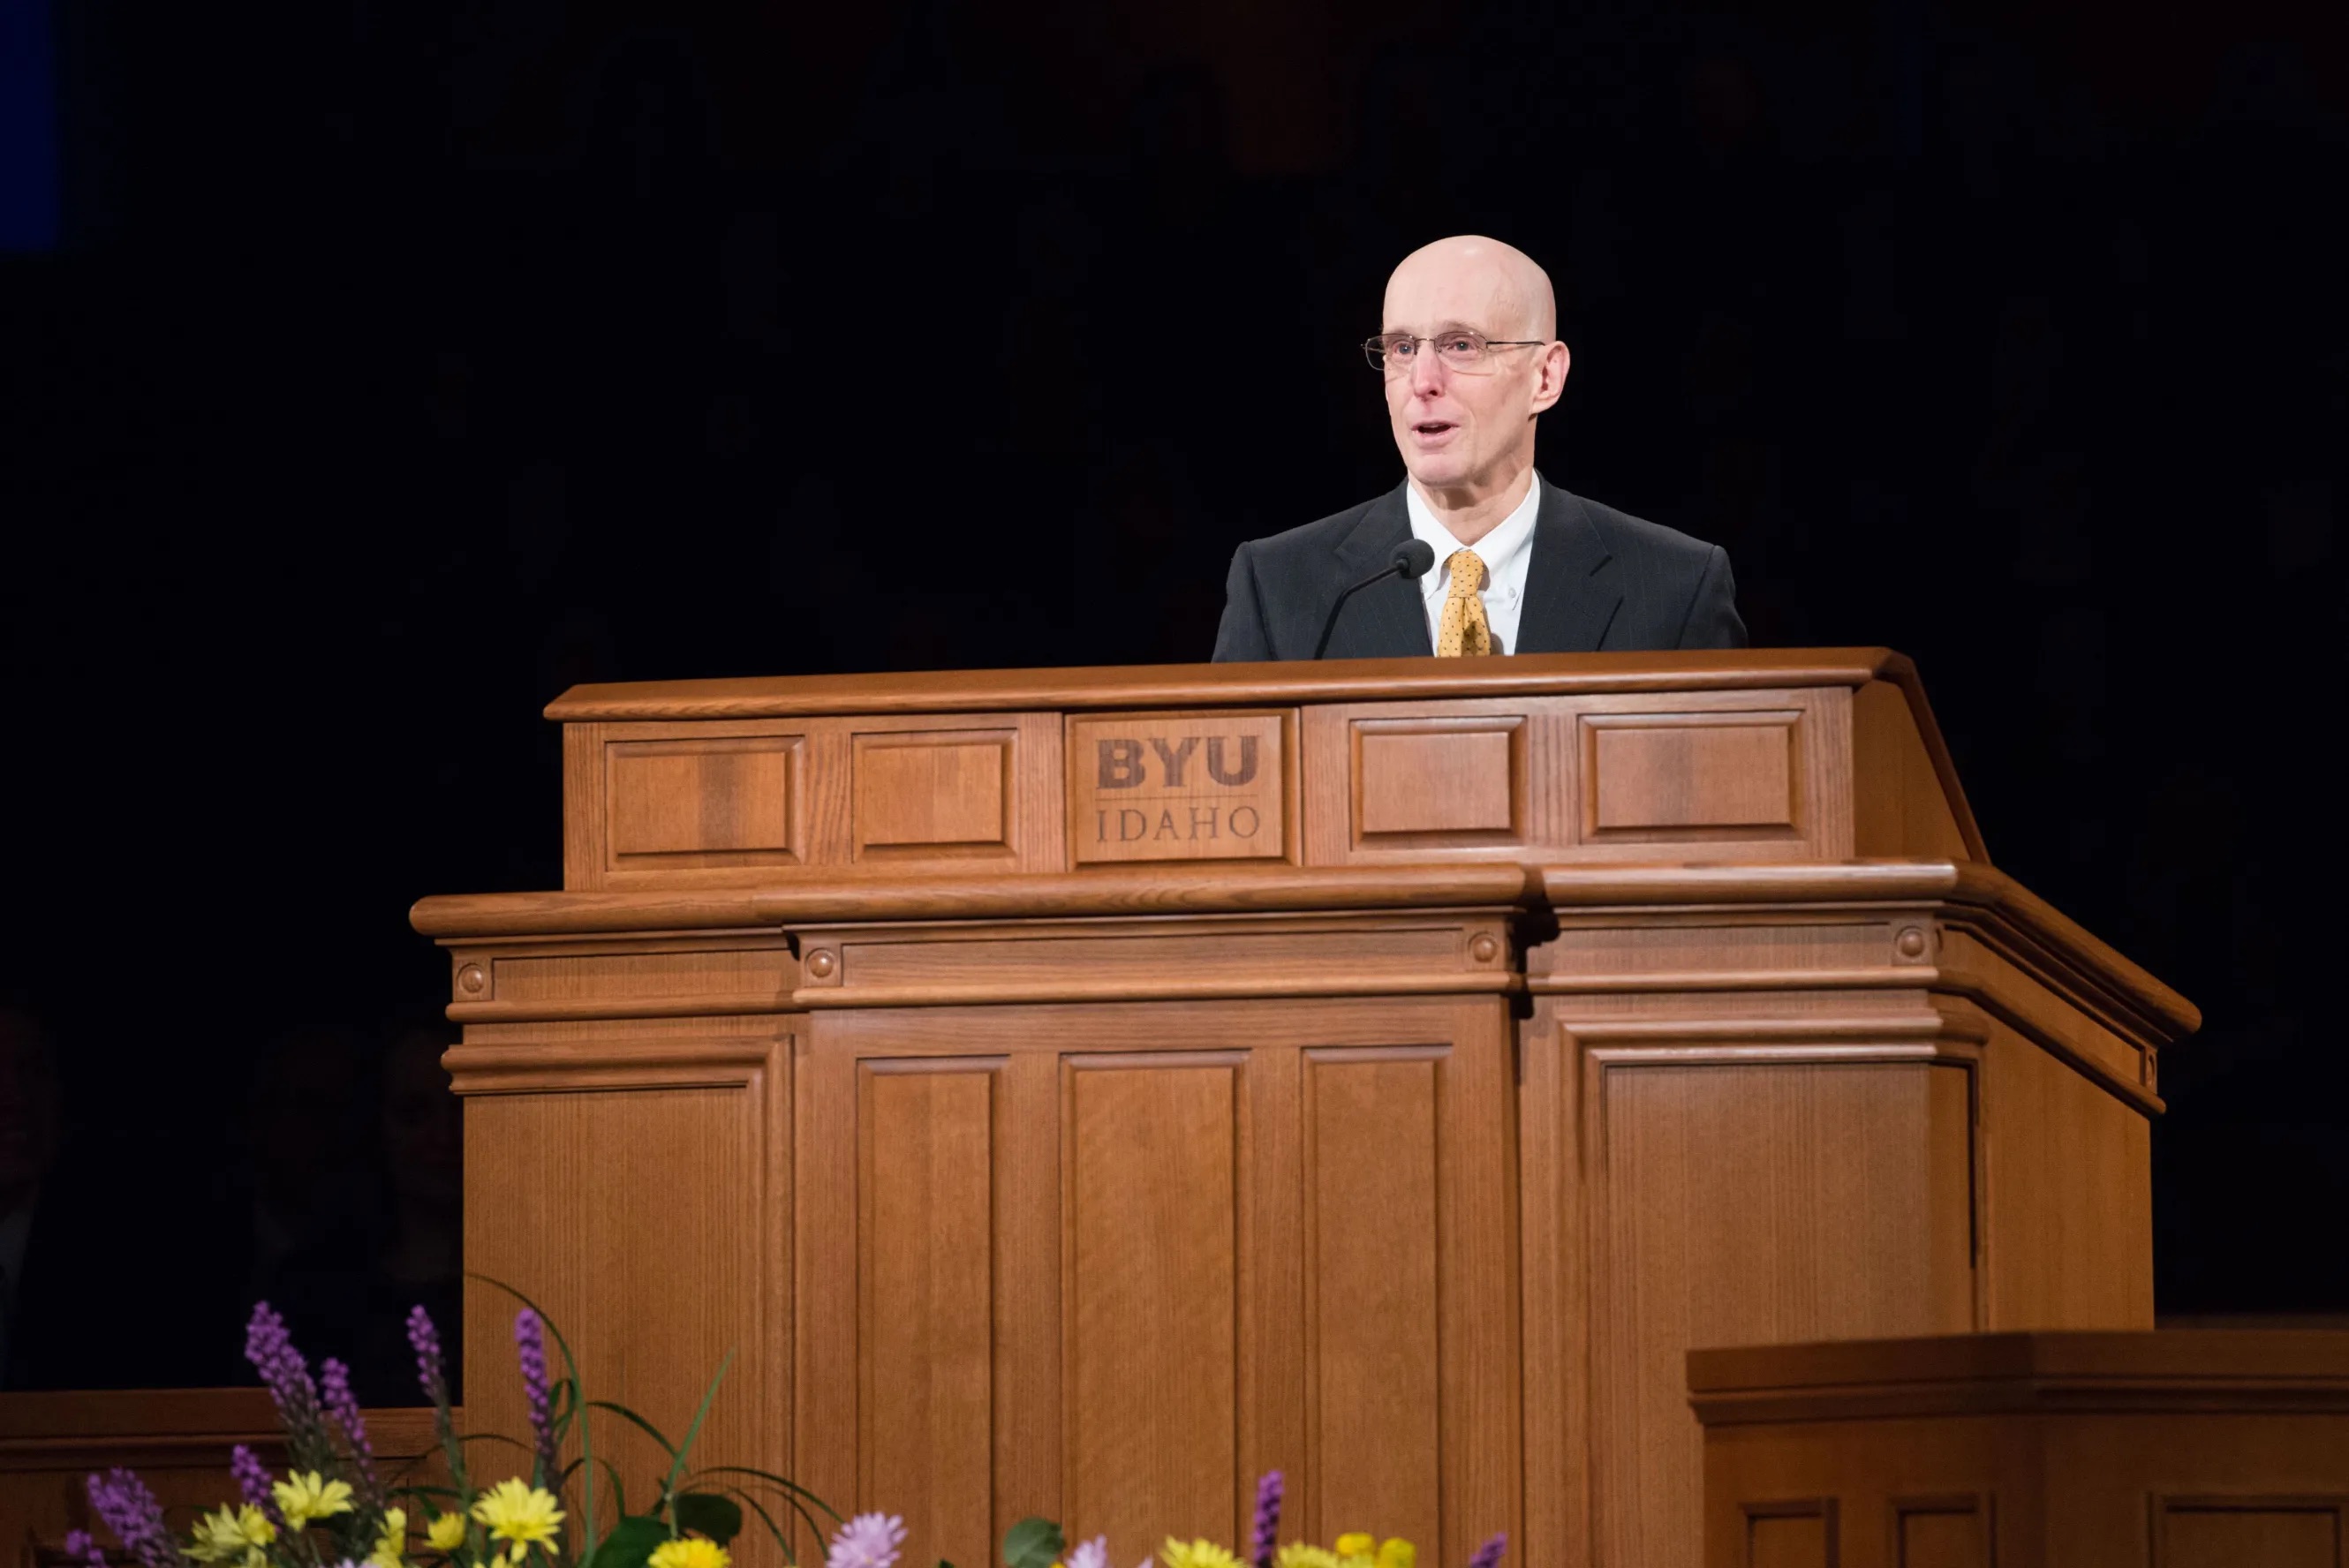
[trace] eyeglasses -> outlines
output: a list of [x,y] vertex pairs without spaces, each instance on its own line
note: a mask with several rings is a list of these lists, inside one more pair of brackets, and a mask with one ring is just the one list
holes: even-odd
[[1472,374],[1490,373],[1493,351],[1516,346],[1545,346],[1545,340],[1495,341],[1470,328],[1453,328],[1431,337],[1400,333],[1384,334],[1367,339],[1361,346],[1371,366],[1393,376],[1407,373],[1414,365],[1421,344],[1431,346],[1441,362],[1453,371]]

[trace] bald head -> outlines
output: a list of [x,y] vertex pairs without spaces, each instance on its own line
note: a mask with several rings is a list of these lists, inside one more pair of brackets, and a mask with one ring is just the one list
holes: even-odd
[[1427,331],[1438,325],[1475,325],[1490,337],[1550,340],[1557,335],[1555,294],[1548,274],[1533,259],[1513,246],[1488,237],[1467,235],[1441,239],[1413,252],[1399,264],[1388,282],[1383,312],[1390,331],[1402,324],[1399,319],[1419,316],[1433,309],[1444,318],[1419,328]]
[[1460,543],[1472,544],[1529,493],[1537,417],[1558,402],[1571,358],[1566,345],[1557,339],[1556,299],[1548,275],[1530,257],[1510,245],[1483,236],[1456,236],[1425,245],[1404,259],[1389,279],[1382,309],[1381,337],[1412,339],[1408,353],[1378,349],[1392,433],[1413,484]]

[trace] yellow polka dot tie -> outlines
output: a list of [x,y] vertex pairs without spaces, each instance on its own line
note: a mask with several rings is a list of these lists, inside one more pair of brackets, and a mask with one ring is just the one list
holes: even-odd
[[1492,635],[1480,594],[1487,581],[1485,565],[1475,551],[1463,549],[1448,557],[1449,592],[1442,612],[1435,651],[1438,657],[1492,655]]

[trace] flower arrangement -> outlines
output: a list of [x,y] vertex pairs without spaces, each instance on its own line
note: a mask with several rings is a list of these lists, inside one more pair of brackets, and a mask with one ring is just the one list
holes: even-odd
[[[131,1568],[730,1568],[730,1549],[750,1510],[772,1534],[787,1561],[797,1562],[781,1515],[823,1538],[821,1511],[856,1542],[870,1542],[877,1515],[850,1522],[788,1479],[750,1467],[724,1465],[688,1470],[688,1457],[728,1367],[720,1364],[680,1444],[626,1406],[586,1398],[569,1346],[532,1303],[522,1301],[513,1329],[533,1440],[456,1432],[438,1330],[420,1305],[410,1314],[408,1332],[447,1475],[429,1482],[385,1473],[373,1452],[345,1365],[330,1357],[314,1377],[279,1315],[265,1301],[253,1310],[244,1352],[268,1392],[285,1433],[289,1470],[274,1476],[248,1447],[233,1449],[231,1469],[240,1497],[175,1535],[150,1488],[127,1469],[87,1478],[92,1511],[114,1534]],[[624,1418],[651,1438],[669,1460],[641,1512],[631,1512],[618,1470],[595,1449],[591,1410]],[[527,1455],[527,1470],[478,1487],[471,1460],[473,1444],[504,1442]],[[88,1568],[117,1568],[87,1531],[67,1537],[67,1553]],[[560,1377],[548,1360],[549,1335],[561,1357]],[[564,1505],[575,1482],[578,1519]],[[577,1458],[561,1458],[575,1436]]]
[[[382,1472],[342,1362],[327,1357],[315,1378],[280,1317],[264,1301],[254,1307],[244,1351],[269,1393],[285,1431],[289,1470],[278,1477],[246,1446],[233,1449],[231,1470],[240,1496],[175,1535],[150,1488],[127,1469],[87,1478],[90,1506],[136,1568],[728,1568],[748,1509],[760,1518],[788,1562],[797,1563],[784,1519],[824,1540],[819,1511],[833,1522],[824,1568],[896,1568],[907,1533],[903,1519],[874,1511],[845,1519],[802,1487],[771,1472],[731,1464],[688,1470],[688,1458],[728,1367],[722,1362],[679,1444],[626,1406],[586,1398],[568,1344],[531,1302],[521,1300],[514,1332],[532,1439],[455,1432],[439,1335],[422,1306],[410,1313],[408,1330],[447,1476],[429,1482]],[[1259,1482],[1250,1550],[1245,1558],[1209,1540],[1168,1538],[1155,1557],[1160,1568],[1418,1568],[1412,1542],[1349,1532],[1327,1548],[1300,1542],[1278,1544],[1284,1478],[1273,1470]],[[620,1474],[594,1447],[589,1411],[603,1411],[636,1426],[668,1457],[645,1512],[629,1512]],[[1070,1546],[1059,1524],[1033,1517],[1013,1526],[1003,1542],[1004,1568],[1111,1568],[1105,1536]],[[477,1488],[468,1460],[471,1444],[502,1441],[528,1456],[528,1470]],[[67,1552],[86,1568],[117,1568],[88,1532],[69,1534]],[[1497,1568],[1506,1540],[1496,1534],[1473,1556],[1467,1568]],[[552,1335],[563,1372],[555,1376],[546,1350]],[[576,1483],[579,1518],[564,1505]],[[562,1458],[575,1435],[578,1458]]]
[[[1411,1542],[1392,1537],[1381,1542],[1369,1533],[1349,1532],[1327,1548],[1301,1542],[1279,1544],[1279,1524],[1284,1498],[1284,1475],[1277,1470],[1267,1473],[1259,1482],[1249,1553],[1244,1557],[1224,1546],[1202,1538],[1186,1542],[1170,1535],[1154,1558],[1163,1568],[1416,1568],[1416,1550]],[[1003,1553],[1006,1568],[1112,1568],[1106,1538],[1099,1536],[1070,1549],[1058,1524],[1032,1517],[1013,1527],[1005,1539]],[[1506,1535],[1495,1534],[1473,1555],[1467,1568],[1498,1568],[1506,1547]],[[894,1555],[872,1568],[893,1568]],[[1138,1568],[1154,1568],[1147,1558]]]

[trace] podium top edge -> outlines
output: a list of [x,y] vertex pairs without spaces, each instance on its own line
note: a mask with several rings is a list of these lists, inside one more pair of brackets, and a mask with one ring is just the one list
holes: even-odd
[[1680,690],[1858,686],[1881,678],[1913,683],[1913,668],[1905,655],[1879,647],[1796,650],[1727,650],[1518,655],[1485,659],[1414,658],[1247,664],[1200,664],[695,679],[577,685],[546,706],[545,717],[560,722],[647,721],[1047,709],[1081,710]]

